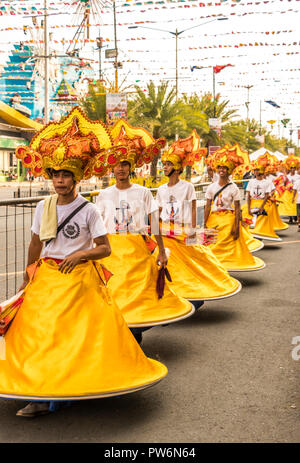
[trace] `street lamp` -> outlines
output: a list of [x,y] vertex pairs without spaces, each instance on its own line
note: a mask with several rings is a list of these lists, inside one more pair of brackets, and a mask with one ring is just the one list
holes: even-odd
[[253,85],[248,85],[244,87],[247,89],[247,102],[245,103],[247,110],[247,130],[249,130],[249,113],[250,97],[250,89],[253,88]]
[[176,48],[176,101],[178,98],[178,37],[182,34],[187,31],[204,25],[212,22],[217,21],[228,20],[228,18],[226,17],[222,17],[220,18],[216,18],[205,22],[180,31],[176,28],[175,33],[174,31],[164,30],[162,29],[143,26],[138,25],[134,26],[129,26],[128,29],[144,28],[147,29],[160,31],[169,33],[175,36],[176,42],[175,40]]

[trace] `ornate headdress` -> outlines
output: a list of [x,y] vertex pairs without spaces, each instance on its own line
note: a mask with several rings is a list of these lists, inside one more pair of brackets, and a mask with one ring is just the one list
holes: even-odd
[[284,167],[288,169],[294,168],[298,168],[300,165],[300,158],[293,155],[291,155],[287,157],[283,162]]
[[206,148],[201,148],[200,146],[201,140],[195,129],[194,129],[189,137],[185,139],[179,139],[172,143],[168,150],[165,151],[162,156],[162,162],[172,162],[175,170],[179,170],[183,169],[186,165],[192,166],[196,162],[200,160],[206,154],[207,150]]
[[16,154],[17,158],[21,159],[24,166],[31,169],[32,173],[36,177],[43,176],[50,179],[52,170],[66,170],[72,172],[77,182],[83,179],[87,179],[94,175],[99,176],[105,175],[109,166],[108,154],[116,151],[112,145],[112,139],[108,130],[104,124],[100,121],[92,121],[83,113],[79,107],[75,107],[70,113],[58,122],[50,122],[33,137],[29,147],[21,145],[16,149]]
[[242,151],[238,144],[231,147],[227,145],[213,153],[208,161],[209,164],[215,171],[218,166],[223,166],[227,167],[230,175],[238,166],[240,166],[245,163],[248,158],[248,153]]
[[120,162],[125,161],[129,162],[132,170],[136,167],[138,168],[145,164],[152,162],[153,158],[159,155],[161,149],[165,146],[166,142],[165,138],[154,139],[146,129],[139,127],[133,127],[125,120],[120,118],[113,126],[110,130],[114,145],[118,150],[117,154],[112,154],[108,156],[109,163],[112,167]]
[[278,161],[276,157],[267,152],[266,151],[263,155],[259,156],[256,160],[251,162],[251,170],[253,171],[258,169],[260,174],[264,174],[267,170],[273,168],[274,165],[278,166]]

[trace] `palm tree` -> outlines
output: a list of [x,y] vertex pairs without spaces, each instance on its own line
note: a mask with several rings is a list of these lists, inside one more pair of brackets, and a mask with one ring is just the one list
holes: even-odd
[[196,111],[200,113],[205,114],[205,120],[207,125],[207,129],[201,131],[200,127],[198,131],[203,141],[203,144],[208,147],[208,146],[225,144],[223,138],[223,126],[222,129],[222,138],[219,137],[215,131],[208,128],[208,119],[213,118],[220,118],[223,125],[229,122],[231,118],[237,115],[235,110],[231,110],[226,108],[230,100],[221,101],[221,97],[220,94],[217,94],[214,101],[211,93],[207,93],[200,97],[196,94],[189,97],[184,97],[184,102],[192,107]]
[[[147,87],[147,94],[138,86],[135,87],[137,95],[133,99],[128,102],[128,119],[131,124],[137,126],[142,126],[148,130],[152,135],[156,139],[163,136],[170,141],[178,137],[187,137],[194,127],[197,130],[200,126],[206,129],[205,116],[181,100],[176,101],[176,92],[174,88],[168,90],[168,82],[163,82],[157,88],[151,80]],[[151,165],[151,176],[155,179],[158,158],[155,158]]]

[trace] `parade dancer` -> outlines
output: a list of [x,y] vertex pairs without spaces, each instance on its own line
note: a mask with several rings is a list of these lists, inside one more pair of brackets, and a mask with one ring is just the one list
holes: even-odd
[[300,167],[299,165],[298,172],[299,178],[294,182],[293,187],[293,197],[292,201],[294,204],[296,199],[297,221],[298,219],[298,232],[300,232],[300,177],[299,173],[300,171]]
[[298,175],[295,171],[300,164],[299,158],[291,155],[282,162],[282,166],[285,172],[286,173],[278,178],[275,182],[277,190],[283,187],[283,193],[278,195],[281,202],[279,204],[278,211],[281,216],[289,216],[289,224],[297,223],[297,217],[296,204],[292,202],[293,194],[293,186],[294,182],[298,179]]
[[196,229],[196,198],[194,186],[190,182],[180,179],[180,175],[186,165],[192,166],[199,154],[200,141],[194,133],[186,139],[175,141],[163,155],[162,160],[164,167],[164,174],[169,177],[169,182],[158,188],[156,199],[160,208],[160,215],[162,223],[162,230],[165,247],[170,250],[168,266],[172,279],[171,286],[176,293],[192,301],[207,301],[231,296],[240,291],[241,285],[238,281],[230,276],[224,267],[208,247],[198,243],[206,240],[206,233],[200,241],[198,237],[199,230]]
[[[141,166],[147,158],[149,163],[158,152],[141,142],[149,135],[144,129],[131,127],[124,121],[118,125],[118,131],[112,131],[114,142],[125,149],[115,159],[113,170],[116,180],[116,184],[101,191],[97,198],[96,205],[100,212],[109,234],[112,251],[110,256],[102,261],[111,270],[115,277],[110,279],[108,286],[120,309],[127,323],[140,342],[142,332],[145,328],[178,321],[193,314],[195,309],[191,303],[180,297],[171,290],[168,281],[164,281],[162,273],[167,265],[167,258],[160,231],[158,217],[158,208],[150,190],[142,185],[130,183],[130,174],[137,165]],[[152,240],[149,235],[148,219],[156,241]],[[152,253],[158,246],[158,255],[156,259]],[[163,292],[159,289],[162,282]]]
[[280,217],[278,210],[278,205],[280,202],[276,197],[276,185],[275,187],[276,174],[279,166],[279,162],[274,162],[271,158],[270,165],[266,166],[264,178],[270,188],[270,195],[268,200],[266,204],[266,210],[272,223],[274,230],[277,232],[285,230],[289,228],[289,225],[283,222]]
[[256,178],[250,180],[247,187],[247,201],[242,208],[243,218],[252,219],[253,223],[249,228],[249,230],[255,237],[266,240],[281,241],[281,238],[276,233],[274,229],[274,224],[272,219],[268,212],[271,207],[271,203],[267,204],[272,188],[272,187],[264,178],[265,169],[269,162],[266,156],[262,156],[252,163],[252,169]]
[[17,415],[23,417],[34,417],[48,413],[59,402],[98,398],[124,394],[148,387],[161,380],[167,373],[166,367],[161,363],[146,357],[131,333],[122,315],[107,290],[107,283],[110,273],[102,264],[103,258],[109,256],[111,250],[104,225],[97,208],[77,193],[76,187],[80,180],[107,171],[107,149],[112,149],[112,139],[102,123],[90,121],[77,107],[70,114],[57,123],[50,123],[35,135],[29,147],[20,146],[15,152],[26,168],[30,167],[34,175],[52,179],[56,194],[37,204],[32,227],[33,234],[28,253],[28,272],[20,289],[24,288],[24,299],[5,336],[6,346],[6,359],[0,361],[0,397],[31,401],[26,407],[18,411]]
[[211,249],[228,271],[248,271],[259,270],[265,267],[265,263],[259,258],[253,256],[248,248],[241,232],[240,215],[240,193],[238,187],[233,183],[229,181],[229,176],[238,165],[244,162],[243,158],[238,157],[228,152],[226,152],[219,156],[217,154],[214,162],[219,174],[219,181],[210,185],[207,190],[205,196],[207,201],[205,206],[204,217],[205,226],[209,228],[215,227],[218,231],[217,242],[210,246]]

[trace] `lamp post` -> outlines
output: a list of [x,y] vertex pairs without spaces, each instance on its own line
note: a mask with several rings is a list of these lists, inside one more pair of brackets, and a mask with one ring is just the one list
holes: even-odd
[[115,60],[114,64],[115,70],[115,93],[118,93],[118,53],[117,42],[116,23],[116,9],[115,0],[113,0],[113,9],[114,27],[114,35],[115,53]]
[[180,31],[176,28],[176,30],[172,31],[161,29],[143,26],[138,25],[134,26],[129,26],[128,29],[144,28],[146,29],[160,31],[169,33],[175,36],[175,49],[176,57],[175,55],[176,71],[176,78],[175,76],[176,84],[176,102],[178,98],[178,80],[179,82],[178,73],[178,37],[182,34],[187,31],[204,25],[215,21],[228,20],[228,18],[226,17],[222,17],[220,18],[216,18],[197,25],[191,27]]
[[47,0],[44,0],[44,59],[44,66],[45,82],[44,105],[44,124],[47,124],[49,121],[49,73],[48,52],[49,54],[48,45],[48,25],[47,20],[48,12],[47,8],[48,8]]
[[98,48],[99,56],[99,79],[101,82],[102,78],[102,66],[101,59],[102,41],[103,40],[102,37],[100,35],[100,29],[99,31],[99,37],[96,38],[97,50]]
[[247,102],[244,104],[246,104],[247,112],[247,116],[246,118],[247,122],[247,129],[249,132],[249,110],[250,100],[249,102],[250,94],[250,89],[254,86],[252,85],[248,85],[244,87],[247,89]]

